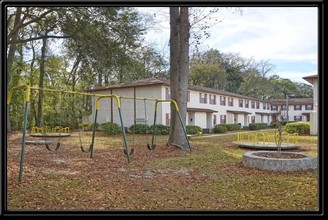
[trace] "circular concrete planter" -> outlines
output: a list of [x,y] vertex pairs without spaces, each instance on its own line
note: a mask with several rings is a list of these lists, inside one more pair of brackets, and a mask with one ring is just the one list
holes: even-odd
[[300,158],[278,158],[262,157],[257,155],[262,153],[269,154],[278,154],[278,151],[251,151],[247,152],[243,155],[243,163],[245,167],[254,168],[265,170],[285,172],[292,171],[297,171],[313,169],[317,169],[317,159],[312,156],[303,154],[291,152],[281,152],[281,154],[291,154],[303,156]]

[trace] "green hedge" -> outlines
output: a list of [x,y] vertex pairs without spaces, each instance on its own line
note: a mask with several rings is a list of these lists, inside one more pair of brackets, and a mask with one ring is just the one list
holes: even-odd
[[227,131],[231,131],[240,130],[241,128],[241,124],[239,123],[237,124],[224,124],[224,125],[227,129]]
[[198,126],[192,125],[187,125],[186,128],[186,133],[189,134],[197,134],[198,132],[202,132],[202,128]]
[[107,123],[104,123],[100,125],[102,129],[103,129],[106,134],[120,134],[122,132],[121,129],[118,124],[109,122],[105,122]]
[[149,127],[147,124],[134,124],[136,125],[132,125],[129,127],[129,131],[136,134],[144,134],[148,133],[150,128]]
[[214,133],[223,133],[227,132],[227,127],[224,125],[218,124],[220,125],[215,125],[214,129]]
[[250,123],[249,126],[249,130],[258,130],[268,128],[268,124],[266,123]]
[[224,133],[228,131],[233,131],[242,129],[241,128],[241,124],[239,123],[237,124],[221,124],[215,125],[214,129],[214,133]]
[[310,122],[295,122],[291,123],[287,123],[285,127],[284,126],[284,131],[288,132],[289,133],[307,134],[310,134]]
[[[93,124],[95,123],[82,123],[78,125],[80,126],[79,127],[84,130],[87,131],[91,131],[93,128]],[[99,128],[99,124],[97,122],[96,124],[96,130],[100,129]]]
[[[156,124],[155,127],[156,130],[156,134],[166,135],[169,134],[170,128],[171,127],[160,124]],[[151,125],[150,128],[150,133],[152,134],[154,129],[154,125]]]

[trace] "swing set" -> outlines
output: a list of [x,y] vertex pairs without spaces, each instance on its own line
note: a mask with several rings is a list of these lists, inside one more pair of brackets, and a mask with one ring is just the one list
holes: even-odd
[[[36,126],[32,127],[30,136],[35,137],[43,137],[45,141],[26,141],[26,144],[41,145],[45,145],[47,150],[52,151],[58,151],[61,145],[60,141],[62,137],[68,137],[71,135],[70,132],[70,128],[68,127],[62,127],[62,125],[63,117],[60,117],[59,122],[60,120],[60,125],[58,125],[52,128],[49,126],[38,127]],[[60,108],[63,108],[62,102],[65,93],[61,93],[60,99],[59,102]],[[52,141],[49,141],[48,138],[58,138],[56,143],[54,146],[56,147],[53,147]],[[54,120],[52,120],[54,125]],[[56,121],[58,120],[57,118]]]
[[[95,135],[97,120],[98,113],[101,100],[106,99],[115,99],[119,116],[123,139],[124,153],[127,157],[128,163],[132,162],[131,161],[131,156],[134,151],[134,147],[129,151],[126,134],[124,127],[122,116],[121,107],[121,99],[144,100],[144,107],[146,105],[146,101],[155,101],[154,118],[153,124],[152,139],[151,144],[147,143],[147,148],[150,150],[154,150],[156,147],[155,141],[156,129],[156,122],[158,103],[162,103],[167,102],[173,104],[174,106],[180,122],[186,139],[189,150],[191,151],[191,146],[188,139],[185,126],[184,126],[179,110],[179,108],[175,100],[169,99],[159,99],[132,97],[126,97],[120,96],[113,94],[108,95],[88,93],[69,91],[35,87],[31,87],[27,85],[20,85],[12,88],[9,92],[7,101],[7,105],[10,105],[11,101],[14,91],[21,89],[24,89],[25,93],[24,101],[25,103],[24,114],[23,133],[20,159],[19,182],[22,181],[25,147],[26,144],[44,144],[48,150],[53,151],[57,151],[60,146],[60,142],[58,141],[54,150],[51,150],[49,146],[51,142],[46,140],[37,142],[31,141],[26,140],[26,135],[28,119],[28,110],[30,99],[31,90],[39,90],[51,92],[73,94],[77,94],[96,97],[95,113],[94,118],[94,122],[92,128],[92,138],[91,143],[87,150],[83,147],[81,139],[81,133],[79,134],[80,140],[80,147],[82,151],[86,153],[90,153],[90,158],[94,157],[93,156],[93,152],[95,140]],[[147,119],[146,111],[146,106],[145,108],[145,119]],[[64,131],[58,128],[57,132],[60,131]],[[56,137],[61,137],[61,134]],[[135,122],[136,125],[136,119]]]

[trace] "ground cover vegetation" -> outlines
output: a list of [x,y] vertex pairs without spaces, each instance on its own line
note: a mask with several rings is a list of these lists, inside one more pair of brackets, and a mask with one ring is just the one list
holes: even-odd
[[[157,148],[151,151],[146,148],[146,135],[136,135],[132,144],[132,134],[128,134],[128,145],[135,148],[130,165],[124,155],[121,135],[108,135],[101,131],[97,131],[94,155],[92,159],[80,151],[78,133],[73,132],[71,137],[63,139],[60,150],[56,152],[47,151],[44,146],[39,145],[26,147],[23,181],[19,185],[18,180],[19,161],[22,133],[14,132],[9,135],[8,142],[7,192],[8,210],[217,210],[318,210],[318,174],[317,170],[281,173],[245,168],[242,163],[242,155],[248,150],[240,148],[231,142],[236,140],[236,134],[209,137],[205,136],[193,136],[191,142],[193,147],[191,152],[165,145],[169,135],[160,135],[156,137]],[[294,151],[316,156],[318,155],[317,136],[299,136],[300,149]],[[91,135],[90,131],[81,138],[83,143],[90,141]]]

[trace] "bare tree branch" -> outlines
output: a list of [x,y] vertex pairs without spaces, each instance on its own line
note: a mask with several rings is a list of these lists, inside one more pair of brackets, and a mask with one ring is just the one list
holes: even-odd
[[48,14],[54,11],[56,9],[50,9],[50,10],[45,12],[39,16],[25,23],[23,23],[27,16],[26,13],[23,17],[18,24],[14,26],[14,27],[10,32],[8,35],[7,39],[11,39],[14,34],[21,28],[29,25],[30,24],[35,22],[41,19],[47,15]]
[[36,40],[38,40],[46,38],[70,38],[70,36],[55,36],[47,35],[47,36],[31,37],[33,38],[19,40],[9,41],[8,44],[20,43],[24,43]]

